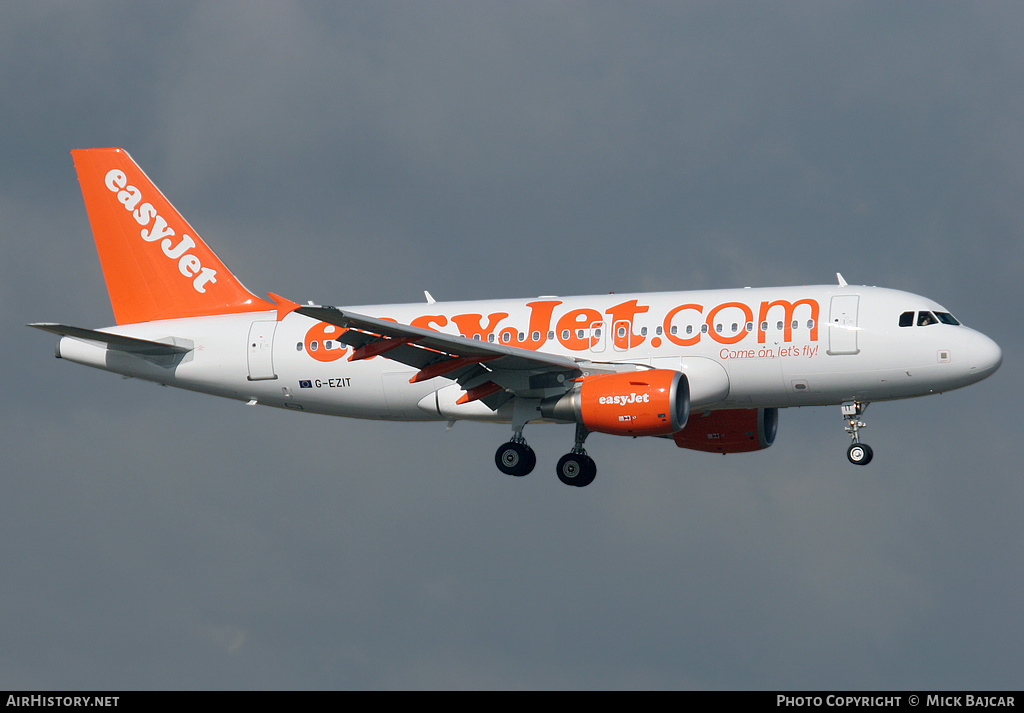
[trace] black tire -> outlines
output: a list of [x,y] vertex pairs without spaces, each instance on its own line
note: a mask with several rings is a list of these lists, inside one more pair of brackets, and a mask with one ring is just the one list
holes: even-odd
[[520,477],[529,474],[534,468],[536,464],[536,456],[532,449],[524,443],[507,442],[498,448],[495,454],[495,462],[498,468],[505,474]]
[[556,469],[556,473],[560,481],[565,484],[576,487],[584,487],[592,483],[596,475],[596,462],[587,455],[570,453],[562,457],[558,462]]
[[854,443],[848,449],[847,456],[849,461],[853,464],[863,466],[871,462],[873,455],[873,450],[868,444]]

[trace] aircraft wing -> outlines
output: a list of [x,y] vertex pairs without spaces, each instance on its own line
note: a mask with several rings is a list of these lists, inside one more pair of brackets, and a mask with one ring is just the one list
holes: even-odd
[[458,382],[466,392],[459,403],[480,400],[494,410],[514,395],[532,398],[539,398],[564,393],[572,381],[583,373],[579,362],[573,358],[482,341],[367,316],[328,306],[301,306],[294,309],[297,313],[347,329],[335,339],[354,348],[350,361],[379,356],[414,367],[419,370],[409,381],[413,383],[441,376]]

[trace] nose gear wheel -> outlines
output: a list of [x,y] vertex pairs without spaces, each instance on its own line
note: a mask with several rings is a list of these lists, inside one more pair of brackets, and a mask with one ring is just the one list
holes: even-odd
[[851,436],[852,442],[847,451],[847,458],[851,464],[863,466],[871,462],[873,455],[873,449],[868,445],[860,442],[859,429],[866,428],[866,423],[859,419],[869,404],[858,402],[844,402],[841,406],[843,418],[846,422],[845,431]]

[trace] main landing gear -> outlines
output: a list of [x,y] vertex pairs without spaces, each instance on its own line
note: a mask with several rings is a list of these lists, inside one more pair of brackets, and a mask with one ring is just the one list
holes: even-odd
[[534,468],[536,464],[536,456],[533,450],[526,442],[520,433],[513,436],[512,440],[500,446],[495,454],[495,463],[502,472],[509,475],[520,477],[529,474]]
[[[562,483],[577,487],[583,487],[592,483],[596,475],[596,464],[583,448],[583,444],[589,432],[581,425],[577,425],[575,442],[571,451],[559,459],[556,469],[556,474]],[[510,441],[501,445],[495,453],[495,463],[503,473],[518,477],[525,476],[533,470],[536,464],[536,455],[526,442],[522,435],[522,430],[518,429],[514,433]]]
[[845,431],[851,436],[852,442],[847,451],[847,458],[852,464],[864,466],[870,463],[873,457],[873,449],[868,445],[860,442],[859,429],[866,427],[866,423],[859,419],[869,404],[858,402],[844,402],[841,406],[843,418],[846,422]]
[[596,475],[596,464],[583,447],[584,442],[589,432],[582,424],[577,424],[575,442],[571,451],[560,458],[556,467],[556,473],[560,481],[564,484],[579,487],[584,487],[592,483]]

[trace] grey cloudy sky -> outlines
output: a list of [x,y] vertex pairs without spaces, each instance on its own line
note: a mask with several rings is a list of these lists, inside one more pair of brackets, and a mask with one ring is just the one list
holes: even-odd
[[[1024,218],[1024,7],[1019,3],[169,2],[7,3],[0,10],[0,184],[3,351],[3,495],[0,505],[0,688],[1020,688],[1024,659],[1024,492],[1019,465],[1020,329]],[[776,444],[764,453],[720,457],[680,450],[669,442],[594,436],[587,446],[600,465],[597,482],[580,492],[560,485],[548,467],[572,442],[569,427],[529,428],[541,465],[525,480],[503,477],[492,463],[505,426],[371,423],[291,414],[135,382],[50,358],[53,339],[21,325],[46,320],[97,328],[113,321],[68,150],[96,146],[123,146],[252,290],[339,304],[458,299],[832,282],[834,276],[926,294],[1002,344],[1004,367],[987,382],[942,396],[873,406],[866,414],[876,459],[866,470],[848,466],[838,407],[784,411]]]

